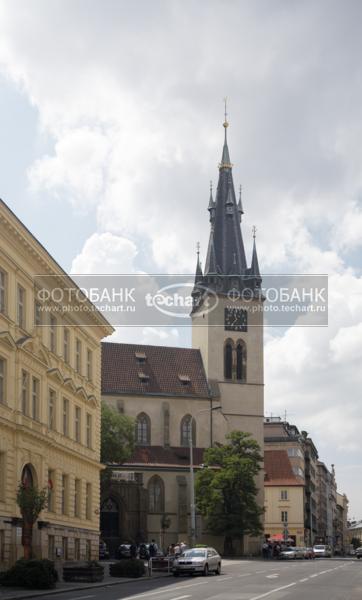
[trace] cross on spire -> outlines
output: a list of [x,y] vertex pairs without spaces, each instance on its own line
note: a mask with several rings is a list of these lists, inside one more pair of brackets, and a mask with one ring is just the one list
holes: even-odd
[[256,233],[257,229],[255,225],[252,227],[253,240],[254,238],[254,241],[256,237]]

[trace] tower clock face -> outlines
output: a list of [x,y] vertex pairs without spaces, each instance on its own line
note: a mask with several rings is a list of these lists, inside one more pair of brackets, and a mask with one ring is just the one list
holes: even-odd
[[247,332],[247,311],[241,308],[235,307],[226,307],[224,311],[224,329],[228,331],[232,331]]

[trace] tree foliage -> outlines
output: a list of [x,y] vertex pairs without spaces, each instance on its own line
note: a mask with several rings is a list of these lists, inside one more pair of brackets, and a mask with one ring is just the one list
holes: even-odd
[[207,449],[204,455],[205,468],[198,472],[196,478],[196,501],[198,508],[205,519],[209,532],[215,535],[225,535],[225,552],[232,552],[232,539],[239,539],[242,543],[244,534],[259,535],[262,531],[261,516],[264,510],[257,503],[256,498],[258,490],[256,486],[255,479],[260,470],[261,457],[259,444],[247,433],[235,431],[227,435],[228,443]]
[[102,402],[101,413],[101,462],[106,463],[115,463],[120,464],[126,461],[131,455],[134,449],[135,435],[135,427],[134,420],[127,416],[118,413],[104,402]]
[[35,486],[30,486],[20,483],[17,490],[16,501],[19,507],[24,520],[30,525],[33,525],[36,521],[40,513],[47,505],[47,488],[40,490]]

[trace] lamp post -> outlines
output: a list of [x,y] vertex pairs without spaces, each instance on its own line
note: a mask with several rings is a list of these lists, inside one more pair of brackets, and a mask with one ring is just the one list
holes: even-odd
[[[193,457],[193,444],[192,425],[194,417],[191,418],[189,437],[190,459],[190,503],[191,539],[191,546],[194,547],[196,542],[196,517],[195,494],[194,472]],[[195,417],[205,412],[211,412],[222,408],[221,405],[201,410],[196,413]]]

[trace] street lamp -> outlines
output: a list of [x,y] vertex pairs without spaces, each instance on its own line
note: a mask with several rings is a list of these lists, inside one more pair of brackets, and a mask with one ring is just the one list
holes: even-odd
[[[193,418],[192,416],[190,424],[189,438],[190,456],[190,504],[191,526],[191,546],[194,547],[196,542],[196,518],[195,495],[194,470],[193,459],[193,443],[192,428]],[[203,409],[197,412],[195,416],[196,417],[200,414],[206,412],[210,412],[223,408],[220,404],[219,406],[212,407],[207,409]]]

